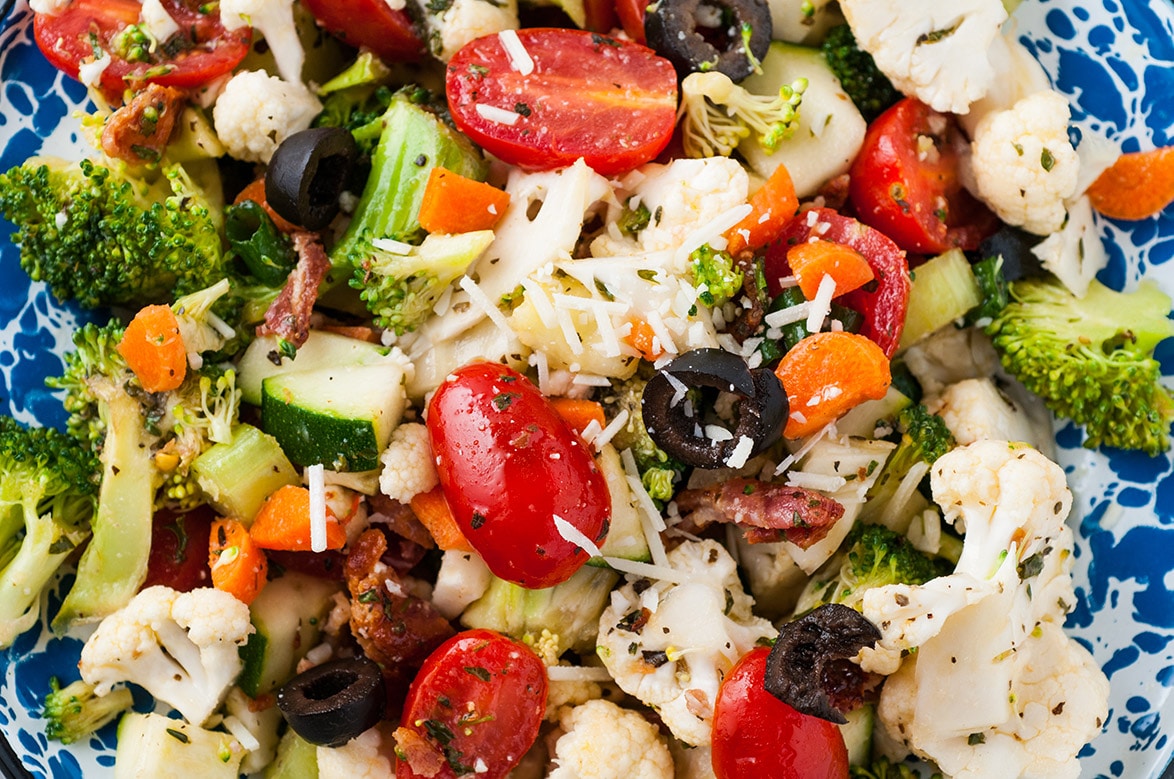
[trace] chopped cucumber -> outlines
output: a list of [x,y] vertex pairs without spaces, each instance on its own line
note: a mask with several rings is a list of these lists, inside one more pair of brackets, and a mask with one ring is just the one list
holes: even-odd
[[914,269],[905,324],[898,350],[903,350],[926,336],[959,319],[982,302],[982,295],[970,265],[961,249],[955,248],[933,258]]
[[287,570],[284,575],[267,583],[250,606],[251,619],[256,631],[239,651],[245,663],[237,685],[252,698],[269,693],[292,678],[297,664],[319,640],[322,623],[331,609],[334,594],[341,590],[339,583]]
[[278,746],[276,759],[265,768],[263,779],[318,779],[317,746],[303,739],[290,728],[282,738]]
[[872,740],[875,718],[875,709],[873,705],[865,704],[845,714],[847,722],[839,726],[847,748],[849,764],[854,766],[865,765],[870,761]]
[[199,777],[203,779],[237,779],[244,750],[238,741],[228,733],[207,730],[183,721],[152,713],[127,712],[119,722],[113,775],[114,779],[157,779],[161,777]]
[[895,424],[898,413],[913,404],[913,400],[904,394],[894,386],[890,386],[882,399],[869,400],[859,404],[835,422],[837,431],[843,435],[873,438],[879,422],[889,421]]
[[[651,559],[650,550],[643,529],[638,509],[633,503],[633,498],[619,454],[610,444],[602,448],[596,458],[597,462],[606,481],[611,499],[611,516],[608,534],[600,550],[606,557],[616,557],[645,562]],[[599,566],[607,565],[601,560],[593,557],[589,564]]]
[[262,428],[276,438],[282,449],[294,464],[303,466],[320,463],[335,471],[367,471],[378,467],[380,454],[387,445],[392,431],[401,419],[405,403],[403,367],[395,360],[376,363],[279,374],[265,379],[262,384]]
[[737,147],[739,151],[756,174],[766,178],[781,164],[786,166],[800,198],[812,197],[825,182],[847,171],[862,145],[867,124],[817,49],[774,41],[761,63],[761,73],[749,76],[740,85],[755,95],[777,95],[781,86],[790,84],[797,78],[807,78],[808,85],[799,108],[800,121],[792,137],[782,142],[773,154],[762,149],[753,133]]
[[193,462],[192,469],[201,488],[208,497],[210,504],[222,515],[238,519],[246,525],[250,525],[265,498],[281,487],[299,482],[299,476],[275,438],[250,425],[241,423],[234,428],[232,442],[215,444],[203,453]]
[[259,337],[250,344],[241,359],[237,372],[237,385],[242,394],[242,400],[253,405],[262,405],[262,383],[266,378],[283,373],[344,365],[363,364],[382,361],[388,353],[388,348],[362,340],[323,331],[311,331],[308,338],[292,358],[283,356],[280,337],[271,335]]

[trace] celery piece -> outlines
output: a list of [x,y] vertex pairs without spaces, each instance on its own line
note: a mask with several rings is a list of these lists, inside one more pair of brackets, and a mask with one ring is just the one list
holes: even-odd
[[234,428],[231,442],[216,444],[201,454],[192,465],[198,484],[208,497],[211,504],[220,514],[236,518],[249,526],[267,496],[282,486],[299,483],[298,474],[273,437],[250,425],[241,423]]
[[914,269],[904,330],[899,345],[899,352],[942,327],[960,318],[982,302],[982,295],[970,265],[963,252],[955,248],[931,259]]

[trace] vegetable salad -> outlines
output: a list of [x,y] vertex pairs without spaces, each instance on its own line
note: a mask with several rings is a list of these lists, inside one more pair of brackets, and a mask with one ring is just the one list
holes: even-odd
[[[974,0],[951,12],[862,0],[812,4],[753,0],[529,3],[276,0],[33,0],[33,33],[46,59],[87,86],[96,108],[79,123],[92,151],[81,161],[36,156],[0,175],[0,211],[14,226],[22,267],[56,296],[98,314],[75,333],[63,374],[50,380],[69,417],[61,431],[0,419],[0,645],[42,625],[83,638],[77,681],[44,689],[45,735],[74,745],[104,727],[117,729],[114,775],[287,776],[693,777],[1076,776],[1080,751],[1106,724],[1109,683],[1086,649],[1061,630],[1073,607],[1071,494],[1051,454],[1053,416],[1080,424],[1086,445],[1165,453],[1174,406],[1153,350],[1173,333],[1170,299],[1151,282],[1117,293],[1095,279],[1106,260],[1094,216],[1148,220],[1174,200],[1169,149],[1123,154],[1103,137],[1069,141],[1069,105],[1017,40],[1003,2]],[[77,571],[58,608],[45,615],[43,593],[66,571]],[[148,692],[157,708],[133,707],[132,688]]]

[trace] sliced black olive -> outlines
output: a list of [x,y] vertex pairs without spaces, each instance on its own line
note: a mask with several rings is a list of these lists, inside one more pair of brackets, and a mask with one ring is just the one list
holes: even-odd
[[324,229],[340,211],[339,197],[347,187],[352,168],[361,154],[351,132],[336,126],[308,129],[291,135],[280,144],[270,161],[265,180],[265,194],[268,204],[283,218],[308,230]]
[[681,78],[695,71],[719,71],[736,82],[748,77],[768,51],[772,32],[772,22],[769,4],[764,0],[660,0],[647,8],[645,16],[645,33],[648,45],[672,63]]
[[227,208],[225,212],[225,235],[233,251],[261,283],[271,286],[281,286],[297,262],[298,257],[290,241],[277,228],[268,214],[261,205],[251,200],[246,200]]
[[[754,442],[749,456],[760,453],[780,438],[789,411],[786,395],[775,374],[766,368],[751,370],[740,356],[721,349],[707,348],[688,352],[672,361],[648,381],[642,397],[642,415],[647,431],[656,444],[669,455],[688,465],[703,468],[726,467],[745,437]],[[715,397],[720,391],[738,395],[738,423],[727,440],[715,440],[704,434],[708,422],[703,421],[700,408],[685,397],[682,390],[702,390]]]
[[862,687],[871,683],[870,676],[850,660],[865,646],[871,646],[881,639],[880,631],[856,610],[842,604],[833,603],[820,606],[798,619],[784,625],[767,659],[764,684],[768,692],[798,711],[840,724],[847,722],[837,703],[847,700],[860,700]]
[[1002,271],[1006,280],[1011,281],[1041,275],[1043,270],[1039,259],[1031,250],[1043,239],[1017,227],[1004,225],[981,242],[977,251],[972,256],[981,259],[994,256],[1003,256]]
[[314,667],[296,676],[277,691],[276,703],[290,727],[305,740],[318,745],[333,747],[342,745],[374,726],[384,714],[386,696],[383,677],[378,664],[365,657],[334,660]]

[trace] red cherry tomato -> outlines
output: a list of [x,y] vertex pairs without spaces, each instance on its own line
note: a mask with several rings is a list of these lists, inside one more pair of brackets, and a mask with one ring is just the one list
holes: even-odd
[[444,494],[460,529],[496,576],[527,587],[544,588],[568,579],[589,557],[559,532],[553,519],[561,517],[598,545],[605,539],[610,518],[610,498],[605,480],[585,444],[528,379],[505,365],[477,362],[457,370],[436,390],[429,407],[427,424]]
[[935,111],[913,98],[906,98],[888,109],[870,125],[861,149],[850,171],[849,194],[860,220],[882,231],[907,251],[935,255],[954,247],[972,250],[998,227],[998,219],[963,188],[958,175],[959,162],[967,150],[968,143],[953,118]]
[[644,18],[648,3],[644,0],[616,0],[615,7],[616,14],[625,33],[635,41],[641,44],[645,43]]
[[202,0],[162,0],[162,6],[179,26],[180,31],[145,54],[145,61],[127,61],[127,44],[118,42],[119,33],[140,21],[141,3],[134,0],[73,0],[59,15],[34,14],[35,41],[47,59],[56,67],[74,78],[78,77],[80,63],[93,56],[95,44],[108,53],[112,61],[101,73],[101,88],[113,102],[120,102],[125,89],[138,89],[149,82],[180,88],[195,88],[231,71],[248,53],[252,32],[248,26],[228,32],[220,22],[219,10],[200,11],[208,4]]
[[582,156],[595,171],[607,176],[624,173],[654,158],[671,138],[677,112],[677,77],[671,64],[646,47],[583,30],[531,28],[516,33],[535,66],[527,76],[515,70],[498,34],[476,39],[457,52],[448,65],[446,79],[447,102],[457,127],[485,149],[506,162],[534,171],[566,167]]
[[828,721],[802,714],[768,693],[763,685],[768,648],[758,647],[743,656],[721,683],[715,705],[713,722],[712,765],[718,779],[845,779],[848,775],[848,760],[846,747],[838,726]]
[[883,233],[854,219],[843,216],[830,209],[811,209],[791,220],[778,241],[767,249],[764,262],[769,287],[772,295],[779,294],[778,278],[791,275],[785,258],[788,248],[813,236],[851,247],[865,257],[874,271],[874,281],[836,300],[862,314],[865,321],[859,333],[874,341],[890,359],[898,346],[904,325],[911,282],[905,253]]
[[421,36],[405,10],[393,10],[386,0],[303,0],[305,6],[315,17],[321,25],[347,43],[357,48],[365,46],[383,59],[391,61],[417,61],[424,55],[425,49]]
[[143,586],[165,585],[177,590],[186,592],[199,587],[211,586],[211,579],[208,565],[210,532],[214,514],[208,506],[201,506],[188,512],[178,513],[166,510],[157,511],[153,518],[151,542],[147,576]]
[[618,23],[616,8],[613,0],[585,0],[584,4],[585,28],[590,31],[606,34],[616,27]]
[[[494,631],[481,629],[462,632],[446,641],[427,658],[408,691],[400,727],[414,731],[430,747],[444,756],[445,764],[433,779],[451,779],[464,775],[498,779],[509,773],[534,743],[544,716],[547,694],[547,672],[541,659],[528,647]],[[422,779],[411,767],[411,749],[403,749],[410,759],[397,761],[396,779]]]

